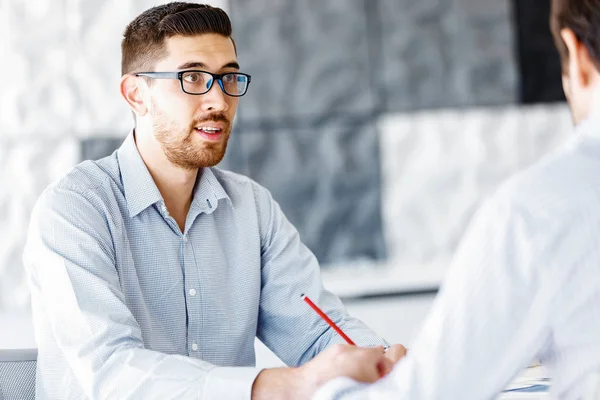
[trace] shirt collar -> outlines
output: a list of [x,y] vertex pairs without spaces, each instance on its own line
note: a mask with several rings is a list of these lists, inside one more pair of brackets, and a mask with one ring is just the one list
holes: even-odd
[[[162,196],[138,151],[132,130],[119,149],[117,153],[121,176],[130,217],[134,217],[147,208],[159,202],[164,203]],[[193,203],[203,211],[211,213],[215,210],[220,199],[226,199],[233,208],[231,200],[227,193],[210,168],[204,168],[199,171],[194,191]]]
[[151,205],[163,200],[161,194],[140,155],[135,142],[134,133],[132,130],[129,134],[117,152],[119,166],[130,217],[134,217]]
[[578,124],[575,128],[576,133],[580,135],[596,136],[600,137],[600,113],[593,113],[585,119]]
[[192,203],[196,205],[201,210],[210,214],[217,208],[218,200],[225,199],[230,206],[233,207],[231,199],[213,172],[212,168],[204,168],[199,171],[194,191],[194,198]]

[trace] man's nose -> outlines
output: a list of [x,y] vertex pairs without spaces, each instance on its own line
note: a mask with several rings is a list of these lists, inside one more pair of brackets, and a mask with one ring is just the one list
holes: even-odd
[[225,97],[226,95],[222,89],[222,84],[219,79],[212,82],[212,86],[208,92],[202,95],[202,106],[204,110],[211,111],[218,111],[223,112],[228,109],[228,105]]

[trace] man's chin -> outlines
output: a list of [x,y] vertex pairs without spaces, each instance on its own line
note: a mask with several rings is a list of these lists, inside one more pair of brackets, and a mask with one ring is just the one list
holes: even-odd
[[208,152],[205,150],[196,158],[193,160],[189,160],[192,165],[196,168],[214,167],[220,163],[224,157],[225,153],[225,149],[218,149],[221,151],[216,151]]

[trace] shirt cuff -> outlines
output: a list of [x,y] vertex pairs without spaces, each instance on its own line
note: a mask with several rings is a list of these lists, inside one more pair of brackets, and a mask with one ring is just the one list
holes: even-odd
[[244,367],[215,367],[209,373],[206,379],[203,391],[202,399],[215,399],[250,400],[253,384],[257,376],[262,370],[262,368]]
[[349,395],[365,385],[347,377],[340,377],[329,381],[319,388],[312,398],[312,400],[336,400],[346,398],[345,395]]

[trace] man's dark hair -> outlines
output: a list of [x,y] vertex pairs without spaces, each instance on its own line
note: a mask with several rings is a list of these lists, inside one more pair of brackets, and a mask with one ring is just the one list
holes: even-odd
[[189,36],[211,33],[215,33],[231,38],[232,30],[229,18],[222,9],[203,4],[180,2],[173,2],[149,9],[141,14],[128,25],[124,32],[121,46],[122,54],[121,71],[122,75],[133,72],[152,71],[155,62],[166,56],[165,39],[178,35]]
[[568,51],[566,46],[560,35],[560,30],[564,28],[568,28],[572,30],[577,38],[586,48],[592,58],[597,69],[600,71],[600,2],[597,0],[553,0],[550,21],[551,28],[556,46],[560,55],[563,71],[566,71],[568,59]]

